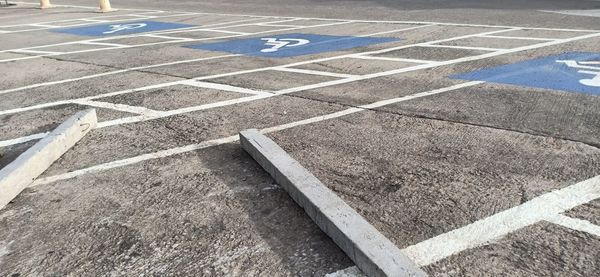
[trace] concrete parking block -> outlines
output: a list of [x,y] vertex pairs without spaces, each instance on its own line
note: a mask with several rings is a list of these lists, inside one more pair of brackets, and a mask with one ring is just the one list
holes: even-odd
[[86,111],[80,112],[72,116],[41,140],[22,154],[9,164],[0,169],[0,188],[2,192],[0,195],[0,209],[4,208],[7,204],[30,184],[54,162],[82,138],[86,134],[95,127],[97,122],[95,110],[91,109]]

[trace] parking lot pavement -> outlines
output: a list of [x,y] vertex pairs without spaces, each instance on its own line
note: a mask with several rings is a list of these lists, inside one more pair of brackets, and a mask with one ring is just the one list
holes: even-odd
[[285,12],[256,15],[237,10],[234,14],[152,9],[151,5],[105,14],[94,13],[94,7],[62,6],[39,12],[32,3],[0,9],[0,35],[8,39],[0,47],[0,168],[7,164],[76,111],[96,107],[100,124],[0,212],[0,275],[154,275],[351,276],[361,275],[347,256],[306,215],[268,175],[239,147],[237,132],[250,128],[260,128],[432,276],[529,275],[600,275],[599,162],[600,33],[590,19],[572,19],[545,25],[535,17],[559,19],[562,15],[540,12],[520,26],[525,19],[500,21],[493,10],[484,10],[496,24],[484,24],[478,15],[461,22],[467,14],[458,12],[452,23],[436,21],[434,16],[405,20],[372,20],[302,17]]

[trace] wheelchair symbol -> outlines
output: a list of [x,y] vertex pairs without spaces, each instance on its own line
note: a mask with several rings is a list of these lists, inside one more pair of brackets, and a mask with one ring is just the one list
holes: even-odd
[[587,74],[592,75],[592,78],[587,78],[579,80],[580,83],[587,86],[600,87],[600,61],[587,61],[565,60],[557,60],[558,63],[563,63],[572,68],[578,69],[578,73]]
[[261,38],[261,40],[266,41],[265,45],[268,46],[273,46],[269,48],[262,49],[261,52],[266,53],[268,53],[275,52],[284,47],[293,47],[303,45],[310,43],[310,41],[305,39],[287,39],[267,38]]
[[131,24],[122,24],[110,25],[111,30],[103,32],[103,34],[112,34],[120,31],[127,30],[142,28],[147,26],[147,24],[145,23],[133,23]]

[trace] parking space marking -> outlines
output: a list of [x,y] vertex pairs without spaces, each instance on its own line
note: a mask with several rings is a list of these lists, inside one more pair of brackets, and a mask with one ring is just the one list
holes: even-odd
[[[196,26],[188,28],[183,28],[172,30],[163,30],[141,34],[129,34],[109,37],[95,38],[90,38],[57,43],[25,47],[23,47],[27,49],[32,48],[39,48],[55,46],[66,45],[77,43],[93,41],[97,41],[112,40],[116,39],[136,37],[149,34],[169,34],[173,33],[195,31],[199,29],[210,31],[213,31],[213,27],[214,28],[225,25],[237,26],[241,26],[249,22],[259,20],[265,20],[262,18],[246,18],[244,19],[229,21],[214,23],[203,25]],[[0,52],[7,52],[24,48],[16,48],[12,49],[0,50]],[[126,21],[132,21],[130,20],[123,20]]]
[[98,19],[86,18],[82,18],[77,20],[86,21],[87,21],[95,23],[99,23],[110,22],[107,20]]
[[[488,243],[509,233],[541,221],[546,221],[572,229],[600,236],[600,227],[585,220],[568,217],[560,214],[570,209],[600,198],[600,175],[585,181],[539,196],[520,205],[446,233],[405,248],[404,252],[421,266],[430,264],[462,251]],[[49,107],[59,103],[74,103],[136,113],[141,116],[128,117],[100,123],[99,128],[163,117],[183,113],[253,101],[283,94],[339,84],[462,62],[475,60],[560,44],[583,39],[599,37],[600,33],[593,33],[568,39],[542,39],[488,35],[478,35],[482,37],[537,40],[543,43],[509,49],[486,48],[490,53],[441,62],[407,59],[384,58],[388,60],[422,63],[418,66],[364,75],[352,75],[291,68],[291,64],[253,70],[239,71],[228,76],[272,70],[337,77],[344,79],[292,88],[274,92],[257,91],[244,88],[199,81],[212,79],[204,77],[160,84],[131,90],[109,93],[113,95],[147,90],[153,87],[163,87],[175,84],[183,84],[229,91],[243,92],[254,96],[163,112],[140,107],[104,102],[93,100],[102,97],[96,96],[42,104],[38,107]],[[237,141],[238,137],[235,135],[199,143],[165,150],[101,164],[65,173],[39,179],[33,185],[46,184],[129,165],[149,160],[171,156]],[[274,132],[340,117],[400,102],[451,91],[484,83],[486,81],[471,81],[462,84],[381,101],[357,107],[353,107],[337,112],[262,129],[263,133]],[[136,69],[130,68],[110,72],[40,84],[30,85],[34,87],[57,84],[132,71]],[[36,134],[7,141],[0,141],[0,147],[42,138],[44,134]],[[364,59],[382,59],[371,55],[363,53],[346,55],[346,57]],[[136,68],[147,68],[191,62],[187,60]],[[235,54],[197,59],[193,61],[240,56]],[[32,110],[28,107],[0,112],[5,114],[27,110]],[[441,47],[427,42],[418,46],[433,47]],[[498,33],[521,29],[512,27],[511,29],[498,31]],[[295,64],[308,64],[316,61],[303,61]],[[338,59],[343,56],[324,58],[325,60]],[[304,28],[316,26],[301,26]]]
[[491,52],[507,50],[507,48],[497,48],[479,47],[467,46],[447,45],[432,44],[430,45],[426,45],[422,47],[441,48],[461,49],[466,50],[471,50],[486,51]]
[[186,41],[190,41],[194,40],[190,38],[178,37],[168,36],[153,34],[149,34],[145,35],[141,35],[144,37],[149,37],[160,38],[170,40],[176,40]]
[[12,53],[21,53],[32,54],[51,55],[58,55],[63,53],[65,52],[47,51],[37,50],[25,49],[22,49],[18,50],[12,51]]
[[[576,32],[598,32],[594,30],[566,29],[556,28],[538,28],[506,26],[483,25],[479,24],[469,24],[449,23],[429,22],[407,21],[380,21],[358,20],[330,19],[314,18],[289,18],[285,20],[293,20],[310,19],[326,21],[336,21],[350,23],[348,22],[361,23],[384,23],[407,24],[432,25],[457,26],[479,27],[492,28],[509,28],[533,30],[567,31]],[[28,59],[37,58],[35,57],[51,56],[49,55],[42,55],[40,56],[36,56],[19,58],[2,60],[0,62],[4,62]],[[132,46],[128,46],[127,48],[146,46],[168,43],[174,43],[172,42],[158,42],[156,43],[150,43]],[[81,53],[86,52],[99,51],[97,50],[86,50],[84,51],[66,52],[65,54]],[[275,17],[261,17],[257,19],[272,18],[277,18]],[[40,47],[56,46],[54,45],[49,45],[37,46]],[[234,15],[237,16],[245,16],[252,17],[251,15]],[[0,52],[11,51],[9,50],[5,50]],[[161,33],[171,33],[167,31]],[[283,29],[278,31],[283,31],[287,29]],[[109,38],[101,38],[105,40]],[[216,15],[223,15],[221,14],[213,14]],[[102,50],[109,50],[107,49],[99,49]],[[294,28],[290,28],[289,30]]]
[[[583,220],[575,219],[561,215],[561,213],[600,198],[600,175],[581,182],[541,195],[522,204],[495,214],[462,227],[426,240],[402,249],[405,254],[419,266],[426,266],[463,251],[487,244],[525,227],[544,221],[554,223],[575,230],[581,231],[600,236],[600,227]],[[349,268],[339,271],[353,271]]]
[[[220,102],[211,104],[185,108],[168,111],[157,117],[137,116],[123,118],[106,122],[99,123],[98,128],[144,121],[185,113],[201,110],[214,107],[221,107],[230,103],[235,104],[251,101],[273,96],[286,94],[335,85],[381,77],[418,70],[425,69],[488,58],[512,53],[529,50],[590,38],[600,37],[600,33],[591,33],[586,35],[546,42],[493,52],[446,61],[420,65],[353,77],[302,86],[276,91],[274,95],[257,96],[255,100],[251,97]],[[312,63],[327,60],[338,59],[349,55],[338,56],[325,58],[294,63],[281,66],[269,67],[233,72],[195,78],[193,80],[205,80],[228,76],[272,70],[282,67],[290,67],[302,64]],[[95,99],[115,95],[140,91],[159,86],[163,87],[179,83],[177,81],[147,87],[87,97],[81,99]],[[436,43],[440,41],[450,41],[476,36],[481,34],[498,33],[506,32],[516,30],[517,28],[502,30],[498,30],[476,34],[465,35],[447,39],[432,41],[418,44],[424,45]],[[364,53],[383,52],[387,52],[391,50],[383,48],[382,50],[370,51]],[[389,49],[411,47],[409,44],[404,46],[392,47]],[[65,101],[59,101],[54,103],[68,103],[73,100],[67,100]],[[42,104],[36,106],[52,106],[52,104]],[[8,113],[6,111],[0,113]]]
[[[33,56],[0,60],[0,63],[7,62],[52,56],[86,53],[106,50],[110,50],[141,47],[168,44],[181,43],[180,40],[167,41],[147,43],[132,45],[128,45],[120,47],[93,49],[63,52],[59,54],[45,54]],[[31,47],[6,50],[1,50],[0,53],[5,52],[11,52],[55,46],[60,46],[76,44],[86,41],[92,41],[92,42],[142,36],[142,34],[133,34],[129,35],[125,35],[84,40],[53,44]],[[274,30],[264,31],[263,32],[275,32],[288,31],[300,29],[309,28],[332,26],[351,23],[351,21],[346,22],[339,22],[310,26],[303,26],[300,28],[290,28]],[[209,31],[222,32],[222,30],[216,30],[204,28],[191,27],[189,28],[181,28],[177,30],[163,31],[159,31],[153,34],[168,34],[186,31],[186,32],[193,31]],[[199,41],[214,40],[230,38],[241,36],[250,35],[245,33],[243,34],[234,34],[226,36],[195,39],[191,39],[188,41]],[[227,22],[225,23],[219,23],[214,25],[232,24],[231,22]],[[254,35],[262,32],[258,32],[256,33],[249,33]],[[201,27],[210,27],[208,24]]]
[[111,43],[99,42],[88,41],[86,42],[82,42],[78,44],[93,45],[107,46],[116,47],[122,47],[127,45]]
[[[0,25],[0,28],[20,27],[27,26],[41,27],[42,28],[24,29],[20,30],[4,31],[3,33],[11,34],[12,33],[21,33],[26,32],[47,30],[59,28],[70,27],[85,26],[93,24],[102,23],[108,23],[112,22],[114,23],[128,21],[130,21],[134,18],[125,19],[121,19],[111,20],[109,19],[114,17],[121,18],[129,16],[132,17],[157,18],[165,18],[185,16],[184,14],[172,14],[156,16],[144,16],[136,14],[124,14],[122,15],[104,16],[85,18],[80,18],[64,20],[49,21],[45,22],[33,23],[22,24],[8,25]],[[84,23],[78,23],[70,25],[63,26],[59,25],[54,25],[51,23],[61,23],[68,22],[71,21],[84,21]]]
[[473,223],[405,248],[405,253],[421,266],[428,265],[462,251],[482,245],[488,242],[502,237],[521,228],[532,225],[541,221],[551,220],[561,213],[594,200],[600,198],[600,175],[590,179],[541,195],[522,204]]
[[[224,55],[212,57],[184,60],[137,67],[96,74],[75,78],[66,79],[57,81],[51,81],[9,89],[0,90],[0,95],[3,94],[13,92],[40,87],[60,84],[82,80],[100,77],[128,72],[153,68],[194,62],[212,59],[234,57],[240,55],[236,54],[231,54],[227,55]],[[373,33],[372,36],[377,35],[394,33],[433,26],[434,25],[425,25],[400,29]],[[298,29],[322,27],[322,25],[313,25],[311,26],[304,26]],[[274,31],[265,31],[263,32],[253,33],[253,35],[270,33]],[[224,37],[210,38],[213,39],[219,39]],[[2,115],[3,111],[0,111],[0,115]],[[144,35],[148,37],[148,34]],[[363,36],[369,36],[368,34]]]
[[561,38],[545,38],[529,37],[509,36],[489,35],[485,35],[480,37],[488,38],[507,39],[523,40],[544,41],[551,41],[556,40]]
[[569,217],[562,214],[557,214],[547,218],[544,220],[570,229],[588,233],[596,236],[600,237],[600,226],[594,224],[586,220]]
[[[600,17],[600,9],[587,9],[585,10],[563,10],[557,11],[541,10],[544,12],[561,14],[565,15],[578,16],[599,17]],[[590,0],[593,1],[599,1],[597,0]]]
[[[82,80],[100,77],[134,71],[166,66],[195,62],[214,59],[226,58],[240,56],[239,54],[228,54],[226,55],[222,55],[210,57],[177,61],[164,63],[118,70],[109,72],[94,74],[86,76],[56,81],[52,81],[31,85],[15,88],[3,90],[0,90],[0,95],[3,94],[29,89],[52,85],[60,84]],[[33,107],[32,108],[18,109],[0,111],[0,115],[14,113],[37,108]],[[304,26],[297,29],[303,29],[323,27],[323,25],[314,25],[310,26]],[[404,28],[393,31],[396,32],[415,29],[413,28]],[[265,31],[263,32],[254,33],[253,35],[269,33],[274,31]],[[341,23],[332,23],[335,25],[346,24],[345,21]],[[43,106],[35,105],[39,108],[49,107],[45,105]],[[378,35],[383,32],[377,32],[370,35]],[[224,37],[218,37],[210,39],[218,39]],[[332,26],[332,24],[326,24],[326,26]],[[288,66],[298,65],[296,63]],[[315,60],[315,62],[321,61],[323,60]],[[214,77],[218,77],[218,75],[213,75]],[[275,69],[273,67],[269,69]]]
[[138,114],[149,117],[161,116],[161,113],[158,111],[150,109],[144,107],[125,105],[127,104],[120,104],[104,102],[91,100],[77,100],[72,103],[83,105],[100,108],[110,109],[120,111],[136,114]]
[[96,24],[88,26],[78,27],[70,27],[54,29],[52,32],[69,34],[79,36],[90,36],[99,37],[114,36],[124,34],[131,34],[153,32],[166,30],[183,29],[187,29],[199,27],[195,25],[176,23],[157,21],[144,20],[142,21],[129,21],[116,24],[112,23],[104,24]]
[[33,23],[35,24],[27,24],[30,26],[40,27],[49,28],[47,29],[52,28],[57,28],[61,26],[53,25],[37,23],[38,24]]
[[274,93],[267,91],[263,91],[255,90],[244,88],[223,84],[204,82],[191,79],[189,80],[178,82],[180,84],[188,85],[205,88],[220,90],[240,93],[244,94],[261,95],[271,95]]
[[[47,86],[61,84],[83,80],[102,77],[112,75],[130,72],[165,66],[168,66],[194,62],[225,58],[238,56],[239,55],[230,54],[228,55],[223,55],[178,61],[157,64],[146,66],[141,66],[101,73],[89,75],[81,77],[66,79],[62,80],[45,82],[21,87],[10,89],[0,91],[0,95],[8,93]],[[47,107],[49,106],[39,106],[35,106],[27,107],[19,109],[8,110],[4,111],[0,111],[0,115],[20,112],[40,108]]]
[[[163,112],[140,107],[91,100],[107,96],[103,95],[65,101],[60,103],[74,103],[136,113],[141,116],[130,117],[104,122],[99,128],[172,115],[187,112],[248,102],[283,94],[395,74],[485,58],[565,43],[600,36],[598,32],[566,39],[532,39],[544,42],[537,44],[509,49],[497,49],[485,48],[492,52],[443,62],[438,62],[409,59],[392,59],[420,63],[420,65],[365,75],[340,74],[320,71],[291,68],[292,66],[316,62],[315,60],[299,62],[281,66],[270,67],[220,74],[181,81],[172,82],[108,94],[132,93],[158,87],[163,87],[175,84],[183,84],[228,91],[247,93],[253,96]],[[484,244],[516,230],[543,220],[573,229],[600,236],[600,227],[587,221],[563,216],[562,212],[596,199],[600,197],[600,176],[540,196],[520,205],[452,231],[408,247],[404,251],[421,266],[427,265],[464,250]],[[224,76],[229,76],[269,70],[277,70],[302,74],[309,74],[338,77],[343,79],[286,89],[272,93],[201,81]],[[137,156],[126,159],[114,161],[62,174],[47,177],[37,180],[34,185],[46,184],[75,177],[150,160],[184,153],[226,143],[237,141],[236,135]],[[451,91],[484,83],[484,81],[472,81],[448,87],[380,101],[358,107],[352,107],[341,111],[262,129],[263,133],[274,132],[340,117],[400,102]],[[498,30],[476,34],[467,35],[453,38],[391,48],[398,49],[417,46],[436,47],[447,47],[433,44],[442,41],[450,41],[474,36],[491,37],[495,34],[520,29],[511,28],[506,30]],[[369,52],[317,59],[319,61],[337,59],[344,57],[367,59],[381,59],[368,55],[393,51],[388,48]],[[42,137],[43,133],[12,140],[20,143]],[[239,55],[225,55],[193,60],[211,59],[237,56]],[[134,70],[130,68],[113,72],[108,74],[116,74]],[[160,65],[184,63],[188,61],[177,61]],[[93,77],[85,76],[84,79],[102,76],[100,72]],[[56,85],[67,81],[62,80],[51,83]],[[7,146],[6,141],[0,142],[0,146]],[[83,80],[78,77],[69,80]],[[304,28],[316,26],[301,26]]]
[[3,141],[0,141],[0,147],[4,147],[23,143],[43,138],[45,136],[49,133],[45,132],[43,133],[39,133],[22,137]]
[[427,64],[436,63],[440,61],[423,60],[419,59],[399,58],[384,57],[376,56],[370,56],[363,54],[359,54],[348,57],[351,58],[369,60],[378,60],[387,61],[404,62],[422,64]]
[[347,74],[330,72],[321,71],[304,69],[294,68],[284,67],[280,67],[273,70],[279,71],[290,72],[304,74],[314,75],[325,76],[343,78],[357,77],[358,75]]
[[452,75],[450,78],[468,80],[480,80],[490,82],[526,87],[531,87],[579,93],[583,93],[591,95],[600,95],[600,52],[568,52],[560,54],[547,56],[530,59],[508,64],[475,70],[470,72]]
[[[64,180],[73,178],[87,174],[99,172],[111,169],[134,164],[144,161],[166,157],[215,146],[237,141],[240,137],[236,134],[231,136],[207,141],[196,144],[173,148],[152,153],[144,154],[129,158],[105,163],[52,176],[41,178],[35,181],[32,186],[52,183],[60,180]],[[318,116],[262,129],[260,133],[270,133],[319,122],[337,118],[356,113],[384,106],[451,91],[484,83],[477,81],[473,81],[443,88],[428,91],[406,96],[380,101],[358,107],[353,107],[340,111],[328,114]],[[254,98],[261,99],[260,95],[246,98]]]
[[222,52],[226,52],[248,56],[279,58],[284,58],[305,55],[317,54],[327,52],[340,51],[377,44],[400,41],[400,38],[386,37],[381,37],[322,35],[307,33],[290,33],[288,34],[276,34],[266,38],[257,37],[236,39],[221,42],[187,45],[185,47],[196,49]]

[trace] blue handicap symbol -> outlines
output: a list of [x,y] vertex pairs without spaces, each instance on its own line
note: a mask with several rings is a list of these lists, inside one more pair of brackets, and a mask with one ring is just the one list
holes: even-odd
[[53,30],[55,32],[64,33],[82,36],[109,36],[122,35],[154,31],[174,29],[182,28],[193,27],[194,25],[153,21],[134,21],[136,22],[116,23],[106,24],[89,26],[57,29]]
[[596,95],[600,95],[600,53],[580,52],[570,52],[557,55],[549,56],[501,66],[493,67],[462,74],[452,75],[450,78],[468,80],[474,80],[539,88],[558,90]]
[[242,39],[236,39],[223,42],[189,45],[185,47],[196,49],[225,52],[250,56],[281,58],[320,53],[325,52],[343,50],[375,44],[397,41],[401,39],[395,38],[343,36],[323,35],[311,34],[293,33],[291,34],[269,35],[270,36]]

